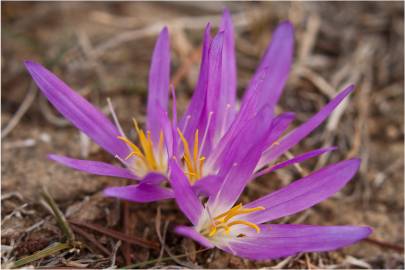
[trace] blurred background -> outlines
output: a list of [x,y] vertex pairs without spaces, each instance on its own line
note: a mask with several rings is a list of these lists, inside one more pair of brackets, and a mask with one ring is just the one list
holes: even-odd
[[[404,84],[404,27],[402,2],[226,2],[148,2],[85,3],[51,2],[2,2],[1,128],[2,132],[1,186],[2,190],[2,266],[42,249],[57,241],[62,241],[63,235],[54,218],[40,203],[40,188],[46,187],[68,220],[74,220],[79,226],[73,229],[78,240],[87,246],[79,253],[60,252],[32,263],[37,267],[84,267],[94,268],[120,266],[152,260],[146,267],[175,265],[209,268],[251,268],[269,266],[280,268],[403,268],[404,212],[404,149],[403,144]],[[183,112],[193,90],[199,69],[202,34],[207,21],[217,27],[225,5],[231,11],[236,29],[236,42],[238,77],[238,92],[241,96],[270,40],[272,31],[279,22],[288,19],[295,25],[296,33],[294,65],[277,111],[295,111],[297,118],[293,125],[300,124],[316,112],[341,89],[349,83],[356,83],[356,91],[330,118],[307,139],[293,150],[292,154],[319,147],[335,145],[340,149],[318,159],[305,162],[299,167],[290,167],[256,181],[244,192],[244,200],[249,201],[284,186],[308,172],[332,162],[356,156],[363,160],[360,171],[347,187],[333,197],[308,210],[276,222],[330,225],[338,224],[369,225],[375,229],[370,239],[336,252],[312,254],[299,254],[286,259],[258,262],[244,260],[216,250],[194,253],[201,248],[190,240],[175,235],[172,230],[175,224],[186,222],[173,202],[146,205],[122,203],[102,196],[101,191],[107,185],[124,185],[123,181],[105,177],[91,176],[58,165],[46,159],[48,152],[80,158],[111,161],[110,157],[62,118],[38,92],[23,65],[23,60],[31,59],[43,64],[93,103],[108,113],[106,98],[111,97],[123,129],[131,130],[131,119],[134,115],[142,124],[145,111],[149,63],[156,36],[164,25],[168,25],[171,38],[172,81],[175,85],[179,112]],[[138,237],[162,244],[165,248],[160,252],[127,240]],[[82,224],[97,224],[103,228],[96,230]],[[120,240],[116,232],[126,233],[127,237]],[[172,254],[187,254],[179,259]],[[170,259],[152,261],[163,256]],[[115,231],[109,234],[106,229]]]

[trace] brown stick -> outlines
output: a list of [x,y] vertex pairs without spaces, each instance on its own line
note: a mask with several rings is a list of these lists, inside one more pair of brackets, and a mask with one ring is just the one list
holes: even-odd
[[90,229],[117,239],[133,244],[148,248],[153,248],[151,249],[159,250],[159,244],[153,241],[145,240],[144,239],[133,236],[127,235],[123,233],[110,229],[94,224],[92,224],[75,220],[68,220],[70,223]]
[[[124,233],[125,235],[129,235],[130,231],[129,230],[129,222],[130,224],[129,217],[129,204],[127,201],[123,201],[123,227]],[[127,265],[131,264],[131,254],[132,252],[130,244],[128,242],[124,242],[122,246],[122,252],[124,256],[125,262],[126,266]]]
[[94,236],[89,234],[76,225],[71,224],[73,225],[71,227],[73,231],[80,235],[84,238],[90,242],[98,249],[107,256],[109,257],[112,255],[110,251],[97,241]]
[[391,249],[396,251],[400,253],[403,253],[404,251],[404,247],[402,246],[389,243],[374,239],[370,238],[367,238],[363,240],[365,241],[378,246]]

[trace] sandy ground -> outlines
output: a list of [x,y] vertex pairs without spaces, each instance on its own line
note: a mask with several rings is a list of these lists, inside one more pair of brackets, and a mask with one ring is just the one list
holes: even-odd
[[[135,116],[142,123],[144,119],[149,62],[155,38],[162,25],[169,25],[172,45],[172,79],[176,84],[179,112],[183,111],[192,92],[198,71],[199,51],[203,28],[208,20],[217,26],[224,3],[6,3],[2,2],[2,159],[1,163],[2,189],[2,266],[6,267],[16,260],[45,248],[56,242],[65,242],[64,235],[53,215],[41,204],[41,190],[45,186],[66,218],[75,224],[72,228],[77,241],[82,244],[80,252],[61,251],[31,263],[36,267],[53,267],[96,268],[112,266],[155,267],[251,268],[262,267],[293,268],[403,268],[404,213],[403,82],[404,71],[403,52],[403,3],[378,2],[292,3],[227,3],[235,19],[237,36],[238,94],[242,94],[271,37],[271,32],[279,21],[290,19],[296,27],[295,64],[278,108],[279,112],[292,111],[297,113],[296,125],[304,121],[321,108],[338,90],[349,83],[356,83],[356,91],[339,112],[332,115],[329,121],[293,150],[293,154],[326,145],[337,145],[340,149],[331,154],[302,164],[304,171],[310,171],[329,163],[355,156],[362,158],[361,170],[349,185],[335,196],[308,210],[277,222],[331,225],[336,224],[368,225],[374,228],[372,239],[335,252],[299,255],[280,260],[257,262],[240,259],[217,250],[203,251],[196,243],[173,234],[174,225],[187,222],[172,201],[146,205],[121,202],[103,197],[101,191],[107,185],[123,185],[125,181],[89,175],[68,169],[49,161],[46,156],[50,153],[97,160],[112,161],[111,157],[85,138],[55,112],[37,90],[23,66],[22,60],[32,59],[43,63],[95,104],[107,112],[106,96],[112,99],[125,130],[131,130],[131,117]],[[283,186],[300,177],[300,172],[293,166],[258,180],[245,191],[243,201],[248,201]],[[134,242],[140,239],[151,241],[145,247]],[[161,251],[152,248],[154,242],[164,247]],[[88,224],[97,224],[97,229]]]

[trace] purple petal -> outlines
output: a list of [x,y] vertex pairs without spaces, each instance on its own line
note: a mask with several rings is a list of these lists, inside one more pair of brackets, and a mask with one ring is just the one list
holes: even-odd
[[[225,174],[236,160],[238,157],[246,155],[249,151],[249,149],[259,141],[265,149],[274,142],[275,142],[288,126],[294,118],[294,114],[290,113],[285,113],[278,116],[272,120],[273,113],[268,107],[264,107],[261,112],[255,117],[248,119],[243,126],[238,128],[238,132],[235,132],[234,136],[228,140],[221,143],[212,153],[207,160],[207,163],[214,168],[219,168],[221,176]],[[255,166],[257,169],[262,167]],[[266,138],[262,138],[263,135]]]
[[125,168],[115,166],[107,163],[96,161],[84,160],[74,159],[63,156],[56,155],[50,154],[52,155],[48,155],[49,159],[50,159],[71,168],[93,174],[97,175],[108,176],[137,180],[140,180],[139,177],[135,176],[131,171]]
[[172,188],[174,192],[176,201],[178,205],[181,210],[187,217],[191,221],[193,225],[196,225],[202,212],[203,208],[201,203],[196,195],[192,189],[190,184],[187,178],[177,163],[173,158],[169,163],[170,171],[170,175],[169,180]]
[[224,32],[224,43],[222,53],[221,84],[220,95],[218,96],[219,100],[219,108],[217,113],[218,117],[217,118],[219,134],[227,129],[234,117],[236,112],[235,108],[236,92],[237,82],[234,37],[234,30],[231,15],[228,9],[225,9],[222,19],[220,30]]
[[203,195],[207,197],[214,195],[217,193],[219,188],[222,181],[222,178],[218,176],[214,175],[209,175],[198,180],[192,187],[192,188],[197,195]]
[[166,111],[168,107],[169,84],[170,76],[170,53],[169,36],[167,28],[166,26],[161,32],[155,46],[149,73],[149,87],[147,111],[147,129],[151,131],[151,135],[154,142],[159,141],[159,133],[161,129],[160,124],[160,115],[156,108],[156,104],[158,104]]
[[[221,88],[222,58],[222,56],[224,41],[224,34],[225,33],[221,32],[216,35],[211,43],[209,51],[209,62],[208,75],[207,94],[206,107],[202,118],[200,124],[199,129],[204,131],[208,129],[207,135],[202,153],[204,154],[208,153],[211,148],[215,138],[220,130],[221,112],[227,108],[222,107],[220,95],[221,97],[222,93],[220,92]],[[208,119],[211,117],[211,120]]]
[[144,184],[140,184],[121,187],[109,187],[104,190],[104,196],[114,197],[134,202],[138,202],[143,203],[158,201],[173,198],[174,196],[173,191],[170,189],[161,187],[157,185],[148,184]]
[[165,176],[160,173],[152,172],[150,172],[141,179],[141,183],[143,184],[147,184],[158,185],[164,181],[167,180]]
[[190,140],[194,134],[195,130],[197,129],[204,111],[206,100],[206,95],[208,79],[208,54],[211,41],[210,30],[211,32],[211,25],[207,24],[204,34],[202,53],[202,59],[200,67],[200,71],[198,81],[195,90],[185,114],[181,120],[179,125],[186,139]]
[[246,236],[237,241],[231,243],[229,248],[223,248],[227,251],[241,257],[257,260],[272,259],[289,256],[301,252],[317,252],[334,250],[346,246],[350,245],[368,236],[372,231],[370,227],[350,226],[316,226],[306,225],[284,224],[273,224],[269,225],[262,225],[260,234],[256,234],[256,232],[246,233]]
[[292,131],[283,138],[279,144],[274,145],[264,152],[261,163],[264,164],[269,163],[281,155],[301,141],[304,138],[308,135],[324,121],[335,108],[339,105],[342,100],[354,90],[354,86],[351,85],[341,92],[331,101],[309,120]]
[[287,79],[292,61],[293,45],[294,38],[292,25],[288,22],[284,22],[278,26],[273,35],[272,41],[260,65],[250,83],[242,102],[240,110],[226,135],[221,141],[220,145],[224,145],[234,136],[240,131],[237,129],[244,125],[251,115],[255,114],[263,108],[263,106],[269,106],[270,110],[274,112],[274,107],[277,102],[283,87]]
[[[273,110],[278,101],[288,76],[292,62],[294,39],[294,30],[292,24],[289,22],[283,22],[277,27],[272,36],[272,40],[253,78],[243,99],[241,111],[249,99],[256,98],[260,102],[256,105],[260,108],[266,104]],[[263,71],[265,71],[264,80],[266,81],[258,88],[254,87],[254,82],[257,81],[258,77],[262,76]]]
[[116,138],[121,135],[115,127],[102,112],[93,106],[85,99],[78,94],[57,77],[41,65],[31,61],[25,61],[25,66],[41,91],[59,112],[74,125],[96,142],[100,146],[113,155],[118,155],[125,158],[129,151],[126,145]]
[[251,153],[254,155],[251,151],[252,147],[253,147],[259,143],[261,144],[264,150],[266,147],[268,134],[272,134],[269,129],[272,123],[267,120],[272,113],[267,106],[262,111],[250,120],[244,127],[240,129],[237,135],[234,139],[229,141],[228,145],[224,145],[224,149],[220,157],[216,160],[216,165],[219,169],[219,175],[223,176],[227,173],[234,163],[241,163],[246,156]]
[[159,124],[161,128],[161,132],[163,132],[164,139],[168,157],[171,157],[174,153],[176,146],[175,148],[174,141],[173,142],[174,138],[175,131],[173,130],[173,126],[169,118],[167,111],[164,111],[162,107],[158,104],[156,104],[156,111],[159,116]]
[[[265,142],[266,148],[267,148],[278,140],[280,136],[284,133],[290,124],[295,118],[295,114],[290,112],[286,112],[281,114],[274,118],[271,124],[271,127],[269,133],[268,131],[269,137],[268,135]],[[266,121],[268,120],[263,120]]]
[[293,214],[308,208],[322,201],[331,196],[344,187],[349,180],[355,175],[360,165],[360,159],[351,159],[330,165],[315,172],[287,186],[246,205],[247,208],[262,206],[266,209],[247,215],[246,219],[255,223],[261,223],[273,220],[282,217]]
[[215,209],[224,207],[229,209],[237,200],[249,180],[266,145],[266,138],[271,126],[271,123],[266,126],[262,119],[267,117],[266,115],[272,112],[266,107],[250,122],[250,125],[246,125],[241,131],[238,138],[227,148],[228,160],[223,158],[218,175],[224,178],[222,183],[216,196],[211,196],[208,201],[209,207]]
[[208,239],[202,236],[202,235],[195,231],[193,227],[182,226],[178,226],[174,229],[176,233],[192,239],[194,240],[203,246],[207,248],[213,248],[214,246]]
[[273,166],[263,170],[255,174],[252,178],[253,179],[258,177],[269,173],[285,167],[295,163],[300,163],[306,160],[323,154],[337,149],[337,147],[330,147],[326,148],[313,150],[297,156],[293,158],[277,164]]
[[[177,104],[175,90],[174,86],[173,85],[171,89],[172,99],[172,145],[172,155],[175,156],[176,158],[180,158],[178,151],[178,135],[177,130],[178,126],[177,117]],[[169,159],[171,156],[171,155],[169,155]]]

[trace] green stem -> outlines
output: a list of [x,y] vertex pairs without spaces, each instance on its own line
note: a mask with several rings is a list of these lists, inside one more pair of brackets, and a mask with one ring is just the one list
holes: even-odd
[[58,223],[65,236],[70,243],[74,242],[75,238],[75,237],[70,227],[63,214],[58,207],[55,201],[54,200],[45,188],[44,188],[42,192],[42,196],[47,204],[51,207],[52,211],[52,212]]

